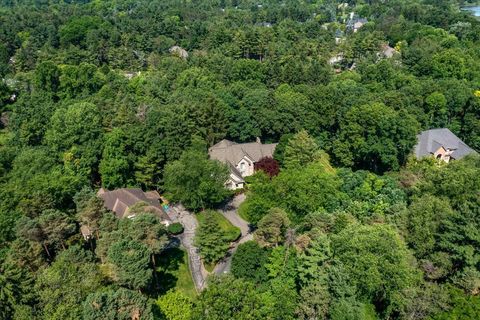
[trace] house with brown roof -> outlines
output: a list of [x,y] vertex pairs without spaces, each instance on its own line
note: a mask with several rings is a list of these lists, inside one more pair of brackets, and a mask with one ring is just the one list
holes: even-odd
[[225,139],[209,148],[208,152],[211,159],[217,160],[228,165],[230,169],[230,177],[226,184],[227,188],[234,190],[244,187],[245,183],[244,177],[252,175],[255,170],[255,163],[265,157],[272,157],[277,144],[262,144],[259,138],[255,142],[247,143],[236,143]]
[[160,194],[156,191],[151,191],[145,192],[138,188],[125,188],[117,189],[110,191],[102,188],[97,192],[97,196],[101,198],[104,202],[104,207],[114,213],[119,218],[133,218],[140,212],[147,212],[152,213],[158,216],[163,224],[168,226],[171,222],[171,220],[161,205],[160,200]]

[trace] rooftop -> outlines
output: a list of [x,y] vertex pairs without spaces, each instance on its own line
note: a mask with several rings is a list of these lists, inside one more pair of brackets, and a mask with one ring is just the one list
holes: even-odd
[[414,149],[415,155],[419,158],[430,155],[434,153],[441,147],[443,147],[448,150],[453,150],[451,158],[455,159],[459,159],[471,153],[477,153],[459,138],[448,129],[446,128],[439,128],[424,131],[420,133],[417,137],[417,144]]
[[218,160],[222,162],[231,164],[233,166],[237,165],[242,158],[246,156],[254,162],[257,162],[264,157],[272,157],[274,151],[277,144],[263,144],[259,141],[248,143],[244,143],[238,144],[234,142],[224,139],[218,143],[213,146],[209,148],[209,154],[212,159]]

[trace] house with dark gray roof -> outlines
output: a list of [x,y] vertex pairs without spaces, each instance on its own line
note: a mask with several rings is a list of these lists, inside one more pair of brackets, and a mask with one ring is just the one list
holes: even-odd
[[[101,198],[104,202],[104,207],[114,213],[119,218],[134,218],[139,212],[147,212],[152,213],[158,216],[163,224],[168,225],[170,224],[171,220],[161,205],[160,200],[160,194],[156,191],[151,191],[145,192],[138,188],[125,188],[117,189],[110,191],[102,188],[97,192],[97,196]],[[136,207],[134,211],[130,210],[135,206]]]
[[230,177],[226,184],[227,188],[234,190],[234,189],[243,188],[245,183],[244,177],[252,175],[255,169],[255,163],[265,157],[272,157],[277,144],[262,144],[259,138],[255,142],[247,143],[236,143],[225,139],[209,148],[208,152],[211,159],[217,160],[228,165],[230,170]]
[[477,152],[471,148],[447,128],[440,128],[438,129],[432,129],[421,132],[417,137],[417,144],[414,149],[415,154],[417,158],[422,158],[428,156],[432,156],[440,160],[447,162],[453,159],[454,160],[462,158],[466,155]]

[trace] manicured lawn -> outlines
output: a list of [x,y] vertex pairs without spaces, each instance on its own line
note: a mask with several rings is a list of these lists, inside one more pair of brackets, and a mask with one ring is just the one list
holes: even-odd
[[205,218],[206,214],[214,215],[215,218],[218,223],[223,231],[225,231],[227,238],[226,236],[227,241],[232,242],[238,239],[241,235],[241,230],[238,228],[232,225],[222,214],[216,211],[214,211],[208,210],[210,211],[198,213],[196,216],[198,221],[200,225],[204,223],[205,223]]
[[194,285],[190,272],[188,264],[188,258],[187,254],[184,250],[177,248],[172,248],[167,250],[157,257],[157,281],[159,293],[162,294],[173,288],[192,298],[196,297],[197,294]]

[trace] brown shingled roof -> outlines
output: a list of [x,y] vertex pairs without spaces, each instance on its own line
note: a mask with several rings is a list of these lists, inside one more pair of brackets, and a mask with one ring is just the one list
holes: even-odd
[[261,158],[266,157],[272,157],[274,151],[277,144],[263,144],[259,142],[255,142],[238,144],[234,142],[224,139],[215,145],[209,148],[209,152],[210,158],[218,160],[222,162],[231,164],[233,166],[237,165],[240,160],[245,156],[249,158],[254,162],[258,162]]
[[155,191],[144,192],[138,188],[123,188],[110,191],[102,189],[101,188],[97,194],[97,196],[104,200],[104,205],[108,210],[113,211],[118,218],[122,218],[128,216],[129,208],[139,202],[144,202],[148,204],[144,209],[151,209],[146,211],[155,213],[163,220],[169,220],[168,215],[166,214],[161,206],[159,201],[160,195]]

